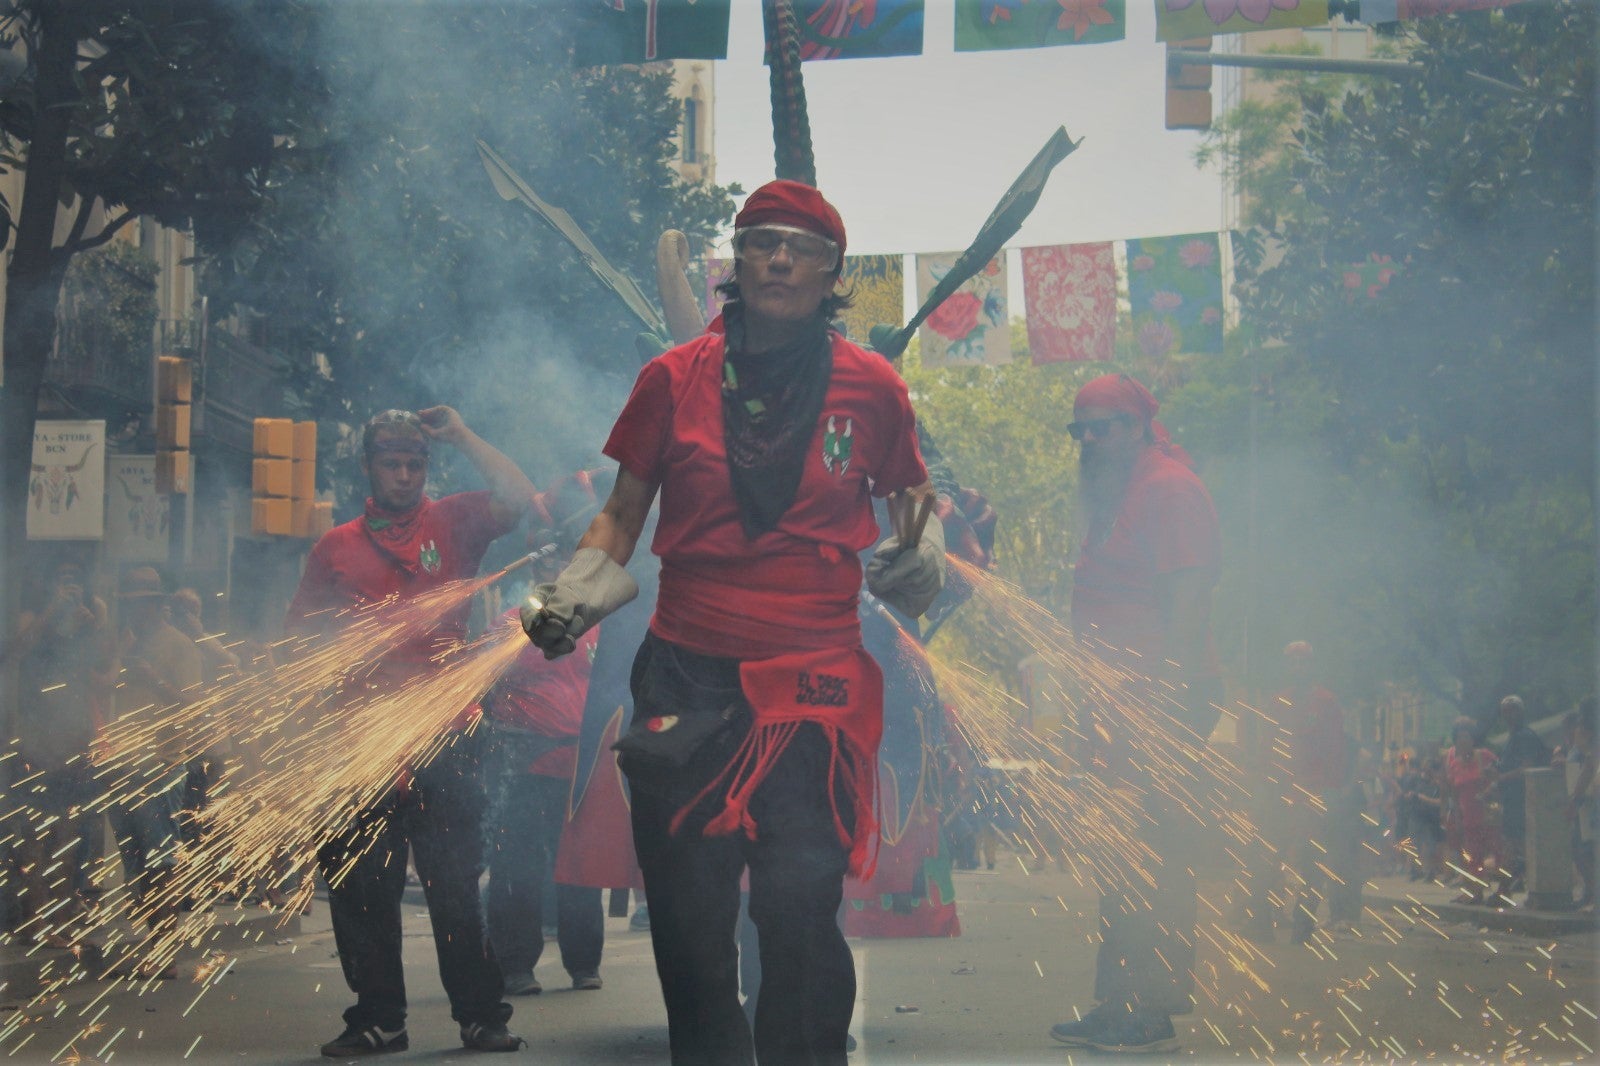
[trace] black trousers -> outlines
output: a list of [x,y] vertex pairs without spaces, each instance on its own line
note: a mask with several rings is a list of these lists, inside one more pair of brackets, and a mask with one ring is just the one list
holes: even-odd
[[[733,703],[740,708],[729,728],[705,744],[683,767],[671,768],[626,756],[622,765],[629,778],[634,838],[649,903],[654,956],[668,1014],[672,1062],[677,1066],[846,1064],[846,1040],[856,990],[853,957],[836,921],[848,858],[835,829],[828,783],[829,747],[819,728],[803,727],[753,797],[750,810],[758,835],[704,836],[703,825],[721,806],[717,796],[701,805],[675,835],[670,820],[725,767],[750,725],[749,711],[739,688],[737,661],[696,655],[649,635],[640,649],[632,673],[636,719],[663,714],[718,714]],[[762,978],[753,1034],[740,1004],[736,937],[741,875],[749,869],[749,914],[757,929]]]
[[483,931],[477,882],[482,871],[482,818],[484,805],[476,738],[459,737],[428,766],[417,772],[408,796],[390,795],[382,804],[359,814],[348,832],[318,850],[319,866],[330,887],[330,912],[343,973],[358,1002],[343,1013],[347,1025],[363,1028],[374,1024],[392,1032],[405,1024],[407,1004],[402,964],[401,900],[404,892],[408,844],[427,900],[442,982],[457,1023],[504,1024],[512,1008],[504,1001],[502,975]]
[[[1128,782],[1144,790],[1143,808],[1151,820],[1148,841],[1158,860],[1150,871],[1156,883],[1153,888],[1132,878],[1126,891],[1102,895],[1099,904],[1101,942],[1096,957],[1096,999],[1102,1002],[1179,1015],[1192,1010],[1195,928],[1198,905],[1195,870],[1207,846],[1201,826],[1172,799],[1161,794],[1158,782],[1136,772],[1128,774]],[[1202,740],[1209,736],[1220,716],[1221,683],[1190,684],[1183,709],[1172,712]]]
[[[570,779],[528,773],[526,769],[540,751],[551,748],[539,738],[491,728],[486,773],[489,797],[485,857],[489,873],[486,902],[489,936],[503,975],[532,973],[544,951],[544,888],[553,868],[564,824],[571,785]],[[572,976],[598,973],[604,940],[604,911],[600,887],[555,885],[557,940],[564,968]]]

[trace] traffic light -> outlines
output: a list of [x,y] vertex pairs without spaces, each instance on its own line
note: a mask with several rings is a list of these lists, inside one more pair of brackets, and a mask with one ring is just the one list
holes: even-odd
[[316,501],[316,453],[317,427],[314,421],[295,422],[289,419],[257,418],[255,422],[252,473],[252,532],[262,534],[315,538],[332,529],[332,503]]
[[1213,38],[1203,37],[1189,40],[1169,42],[1167,46],[1165,128],[1169,130],[1204,130],[1210,128],[1212,120],[1212,69],[1210,65],[1184,63],[1173,58],[1173,49],[1210,52]]
[[190,459],[192,396],[192,364],[188,359],[172,356],[160,356],[157,363],[156,441],[157,445],[156,491],[165,494],[187,494],[190,488],[191,468]]

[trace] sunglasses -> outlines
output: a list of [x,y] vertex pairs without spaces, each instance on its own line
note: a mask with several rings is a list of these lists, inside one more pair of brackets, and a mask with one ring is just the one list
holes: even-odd
[[735,230],[733,246],[736,258],[774,259],[781,248],[787,248],[790,259],[798,266],[825,271],[832,271],[839,263],[839,247],[834,241],[795,227],[776,225],[766,225]]
[[1120,415],[1106,418],[1079,420],[1069,423],[1066,428],[1072,439],[1076,441],[1082,441],[1090,433],[1097,437],[1105,437],[1113,425],[1120,424],[1128,424],[1131,420],[1126,416]]

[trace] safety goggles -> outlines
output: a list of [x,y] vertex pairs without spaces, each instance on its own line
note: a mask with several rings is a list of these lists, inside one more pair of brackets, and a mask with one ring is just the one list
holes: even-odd
[[796,227],[772,224],[736,229],[733,238],[733,246],[736,258],[766,260],[775,258],[780,248],[787,248],[789,256],[796,266],[827,272],[838,267],[840,252],[838,244],[829,239]]
[[1072,439],[1076,441],[1081,441],[1090,433],[1099,438],[1106,436],[1114,424],[1126,424],[1130,421],[1127,416],[1119,415],[1105,418],[1079,420],[1069,423],[1066,428]]

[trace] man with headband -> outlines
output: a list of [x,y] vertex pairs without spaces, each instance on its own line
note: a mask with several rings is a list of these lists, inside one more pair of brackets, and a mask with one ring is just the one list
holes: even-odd
[[[649,901],[653,948],[668,1014],[674,1064],[843,1063],[856,988],[852,956],[836,922],[844,875],[871,867],[876,754],[882,726],[882,674],[863,649],[857,609],[863,569],[857,555],[877,539],[871,497],[893,495],[900,511],[932,494],[906,388],[888,363],[832,332],[827,324],[848,299],[835,293],[846,239],[841,217],[814,187],[780,179],[753,192],[734,222],[735,274],[722,288],[729,302],[706,334],[659,356],[644,367],[604,449],[621,467],[612,493],[557,582],[540,588],[523,626],[548,655],[566,654],[587,629],[634,597],[637,587],[625,571],[658,490],[662,506],[652,548],[662,561],[657,609],[633,667],[634,719],[618,748],[630,784],[634,837]],[[933,520],[917,543],[889,537],[866,568],[869,589],[914,618],[942,587],[944,558],[941,525]],[[742,874],[746,871],[763,975],[753,1035],[740,1006],[734,936]]]
[[[1143,385],[1126,374],[1106,374],[1085,384],[1075,398],[1071,436],[1080,443],[1080,481],[1089,527],[1074,568],[1073,629],[1094,654],[1135,676],[1151,679],[1150,692],[1176,692],[1176,702],[1161,708],[1176,720],[1167,724],[1185,744],[1204,745],[1219,717],[1220,682],[1209,626],[1212,590],[1219,574],[1220,541],[1216,508],[1187,455],[1154,417],[1160,405]],[[1149,842],[1159,861],[1152,863],[1153,889],[1127,870],[1127,891],[1109,891],[1100,901],[1101,935],[1096,968],[1097,1007],[1079,1020],[1053,1026],[1052,1036],[1070,1046],[1106,1051],[1167,1051],[1177,1047],[1170,1016],[1190,1011],[1197,897],[1188,847],[1198,836],[1177,801],[1163,795],[1146,759],[1126,759],[1129,726],[1115,706],[1106,706],[1099,730],[1085,722],[1084,735],[1112,737],[1106,760],[1118,782],[1138,791],[1151,822]]]
[[[358,1002],[344,1012],[345,1031],[321,1047],[322,1055],[340,1058],[400,1051],[408,1047],[400,910],[408,845],[425,890],[442,981],[465,1048],[481,1051],[515,1051],[523,1042],[506,1031],[511,1009],[504,1001],[501,973],[484,934],[477,884],[482,868],[481,825],[484,801],[475,734],[455,736],[427,766],[408,774],[372,808],[358,814],[348,834],[322,847],[318,860],[330,888],[330,911],[343,973]],[[417,411],[385,411],[364,427],[362,465],[371,487],[363,515],[330,531],[314,544],[288,614],[286,629],[305,634],[328,634],[349,623],[351,610],[395,597],[404,601],[452,580],[474,577],[490,542],[517,526],[535,490],[515,464],[469,429],[454,408],[439,406]],[[374,664],[362,664],[358,685],[368,694],[395,690],[434,667],[434,658],[465,640],[470,604],[464,603],[432,628],[396,646]],[[432,444],[450,443],[467,458],[490,488],[431,499],[424,493]],[[456,723],[467,725],[469,707]]]

